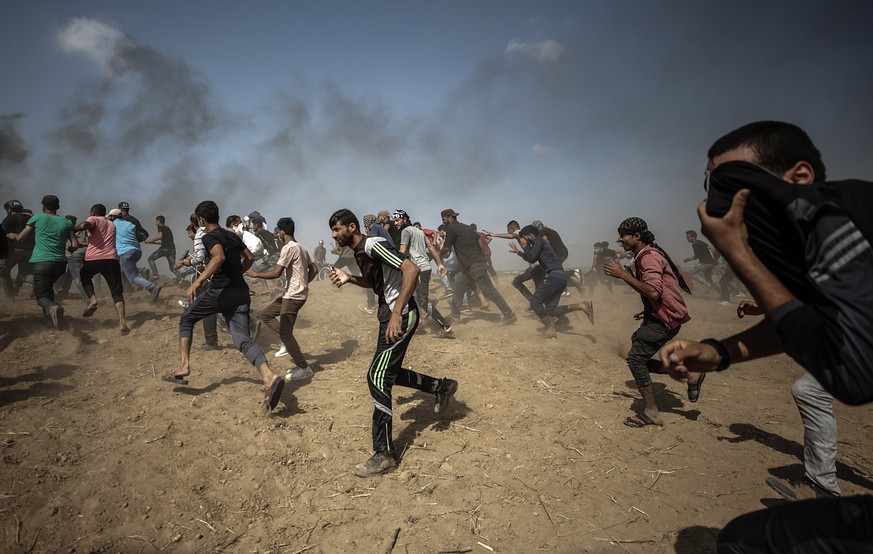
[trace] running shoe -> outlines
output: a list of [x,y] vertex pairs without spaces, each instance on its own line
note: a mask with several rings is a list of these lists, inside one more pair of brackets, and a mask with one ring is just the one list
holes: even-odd
[[382,452],[378,452],[366,461],[355,466],[354,471],[355,475],[359,477],[373,477],[381,474],[397,466],[394,456],[390,454]]

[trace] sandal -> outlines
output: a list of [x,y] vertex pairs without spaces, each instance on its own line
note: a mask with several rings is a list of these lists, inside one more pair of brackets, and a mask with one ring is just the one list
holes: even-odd
[[442,339],[451,339],[455,338],[455,337],[451,328],[447,329],[441,329],[432,335],[433,338]]
[[632,416],[625,419],[624,424],[629,427],[636,428],[642,428],[646,426],[663,426],[663,424],[657,422],[643,412],[640,412]]
[[706,372],[702,372],[699,378],[696,382],[687,382],[687,395],[690,402],[694,403],[698,401],[701,393],[701,388],[706,376]]

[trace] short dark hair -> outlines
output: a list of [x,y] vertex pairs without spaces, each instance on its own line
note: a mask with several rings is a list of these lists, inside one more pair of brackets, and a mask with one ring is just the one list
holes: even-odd
[[283,231],[285,234],[293,237],[295,230],[295,223],[292,218],[288,217],[283,217],[278,220],[276,224],[277,229]]
[[105,216],[107,212],[106,209],[105,205],[99,203],[92,206],[91,210],[95,215],[100,216]]
[[214,201],[206,200],[199,203],[195,209],[195,214],[209,224],[218,224],[219,220],[219,209],[217,204]]
[[195,227],[199,227],[199,223],[197,214],[196,213],[192,213],[189,219],[191,224],[195,226]]
[[225,227],[231,227],[232,223],[235,221],[242,221],[239,215],[231,215],[226,218],[226,222]]
[[196,232],[197,226],[194,224],[189,224],[186,229],[186,231],[191,232]]
[[155,219],[162,225],[166,224],[165,223],[165,217],[162,215],[158,215]]
[[349,210],[344,208],[336,211],[331,216],[329,220],[329,227],[333,227],[338,222],[348,227],[353,222],[359,230],[360,226],[357,216]]
[[519,231],[519,235],[524,236],[530,234],[537,236],[539,236],[539,229],[533,225],[527,225]]
[[687,230],[685,235],[689,235],[696,239],[697,236],[697,232],[693,230]]
[[65,215],[64,217],[75,225],[77,222],[77,216],[73,215]]
[[719,138],[710,148],[707,155],[710,160],[726,152],[745,146],[750,148],[755,152],[758,164],[775,173],[784,173],[801,161],[809,162],[815,174],[815,181],[826,181],[826,168],[819,151],[805,131],[793,124],[776,121],[760,121],[745,125]]
[[475,223],[471,223],[470,222],[469,227],[475,231],[479,230],[478,229],[477,225]]

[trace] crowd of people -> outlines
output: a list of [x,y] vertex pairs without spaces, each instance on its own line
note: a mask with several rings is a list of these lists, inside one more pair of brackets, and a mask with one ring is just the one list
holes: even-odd
[[[790,485],[771,478],[767,482],[788,500],[805,500],[741,516],[726,526],[718,537],[719,552],[853,551],[873,545],[873,500],[870,496],[842,497],[836,478],[837,431],[832,399],[856,405],[873,401],[873,375],[869,361],[873,352],[873,222],[865,208],[873,205],[870,184],[860,181],[828,182],[821,154],[803,129],[788,123],[765,121],[745,125],[719,138],[707,152],[706,199],[697,210],[706,244],[693,229],[685,234],[693,253],[682,262],[697,262],[686,274],[657,243],[647,221],[628,216],[616,226],[621,253],[611,250],[608,240],[595,243],[592,267],[586,274],[563,266],[570,254],[559,233],[539,221],[523,226],[511,219],[504,233],[493,233],[459,221],[460,212],[444,209],[437,229],[424,228],[402,209],[363,215],[362,221],[348,209],[337,210],[328,220],[337,260],[329,265],[323,240],[311,255],[295,238],[295,222],[287,216],[278,220],[272,233],[259,212],[220,219],[218,204],[207,199],[196,206],[187,231],[193,247],[178,261],[173,234],[162,215],[155,217],[156,234],[147,233],[124,201],[108,212],[103,204],[95,204],[85,220],[59,216],[60,200],[54,195],[43,196],[41,214],[27,213],[19,200],[6,201],[0,283],[5,294],[13,297],[29,280],[41,312],[60,330],[65,324],[65,311],[55,298],[55,286],[76,286],[86,302],[82,317],[92,317],[99,305],[93,277],[102,275],[114,304],[121,334],[128,334],[122,277],[159,300],[157,259],[166,258],[175,282],[191,272],[179,328],[180,366],[161,378],[177,386],[188,385],[194,324],[204,321],[204,350],[217,348],[217,314],[222,315],[235,346],[259,373],[264,385],[263,412],[268,415],[279,403],[285,381],[310,379],[314,373],[294,335],[294,325],[309,296],[309,283],[323,274],[335,286],[357,285],[368,292],[363,310],[379,321],[376,349],[365,375],[373,402],[372,433],[373,455],[353,468],[358,477],[377,476],[397,466],[392,433],[392,390],[395,384],[434,394],[436,411],[444,414],[460,385],[454,378],[429,376],[403,367],[404,357],[422,318],[428,321],[436,338],[454,339],[461,316],[472,305],[496,307],[505,326],[519,320],[492,280],[497,277],[490,259],[492,240],[503,239],[529,266],[511,280],[542,325],[542,337],[553,338],[570,322],[566,314],[580,310],[593,326],[596,312],[591,300],[560,305],[569,285],[581,291],[622,281],[640,296],[642,306],[626,360],[645,407],[623,422],[633,428],[664,425],[650,374],[667,372],[685,384],[689,401],[698,402],[708,372],[726,370],[733,364],[785,352],[807,371],[791,388],[804,424],[804,481]],[[684,297],[692,291],[687,276],[705,292],[714,290],[723,304],[742,294],[737,279],[752,297],[737,304],[737,317],[762,316],[751,328],[728,338],[694,341],[677,336],[691,317]],[[289,355],[295,366],[284,376],[275,373],[257,339],[261,320],[283,344],[276,357]],[[257,314],[252,314],[249,282],[278,279],[283,292]],[[148,259],[149,271],[145,277],[137,267],[143,242],[160,246]],[[444,291],[440,298],[431,298],[431,282],[437,274]],[[719,262],[725,266],[717,284],[712,273]],[[447,315],[436,307],[439,299],[448,301]]]

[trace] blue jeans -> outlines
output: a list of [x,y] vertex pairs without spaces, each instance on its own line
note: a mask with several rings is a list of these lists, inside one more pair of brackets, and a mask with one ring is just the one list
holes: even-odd
[[54,284],[59,278],[65,274],[67,261],[48,261],[46,262],[37,262],[32,264],[32,273],[34,281],[34,288],[37,302],[43,310],[44,314],[48,313],[49,308],[56,305],[54,290]]
[[567,284],[566,274],[562,271],[553,271],[546,275],[543,281],[537,288],[530,300],[531,307],[536,315],[541,318],[547,315],[554,317],[558,317],[567,313],[568,310],[566,306],[560,307],[558,306],[562,293],[566,290]]
[[136,265],[142,256],[142,250],[131,250],[119,256],[119,261],[122,272],[126,277],[130,283],[136,285],[149,291],[153,290],[157,286],[139,275],[139,271]]

